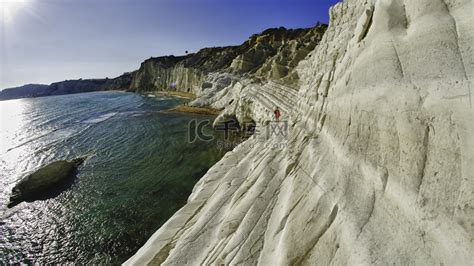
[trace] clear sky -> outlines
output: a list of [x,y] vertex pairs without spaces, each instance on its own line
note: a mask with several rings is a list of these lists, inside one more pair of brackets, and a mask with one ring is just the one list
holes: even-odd
[[0,89],[31,83],[40,83],[45,84],[66,79],[116,77],[124,72],[137,69],[142,61],[152,56],[184,54],[186,50],[193,52],[205,47],[235,45],[244,42],[251,35],[262,31],[267,28],[283,26],[288,28],[307,27],[313,26],[317,21],[328,23],[328,8],[340,1],[336,0],[0,0]]

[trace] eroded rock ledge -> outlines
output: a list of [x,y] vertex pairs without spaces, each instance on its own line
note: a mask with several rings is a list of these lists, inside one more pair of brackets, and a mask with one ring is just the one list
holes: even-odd
[[[240,145],[209,170],[196,186],[186,205],[171,218],[126,264],[203,265],[211,264],[278,265],[299,264],[318,265],[337,264],[431,264],[468,265],[474,256],[474,164],[474,114],[471,100],[473,27],[472,0],[381,0],[375,1],[347,0],[330,9],[330,25],[321,42],[297,67],[298,83],[293,87],[280,83],[234,78],[233,74],[215,74],[212,78],[212,95],[205,95],[194,103],[226,108],[223,115],[263,122],[271,119],[268,109],[275,105],[281,106],[290,126],[288,137],[273,136],[264,140],[254,136]],[[276,150],[272,144],[283,144]]]
[[328,25],[318,25],[312,28],[304,29],[297,29],[275,28],[266,30],[259,34],[255,34],[242,44],[238,46],[204,48],[196,53],[183,56],[168,56],[151,58],[143,62],[138,70],[133,73],[133,78],[129,90],[138,91],[173,90],[186,92],[201,95],[209,88],[213,86],[213,79],[209,80],[209,74],[218,72],[232,74],[240,79],[244,77],[261,80],[281,80],[285,78],[289,83],[298,79],[292,71],[320,41]]

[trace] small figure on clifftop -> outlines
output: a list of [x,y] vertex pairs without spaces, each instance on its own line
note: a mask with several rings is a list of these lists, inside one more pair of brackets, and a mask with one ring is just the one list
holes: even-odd
[[281,115],[280,111],[278,107],[276,107],[275,111],[274,109],[274,114],[277,122],[279,122],[279,119]]

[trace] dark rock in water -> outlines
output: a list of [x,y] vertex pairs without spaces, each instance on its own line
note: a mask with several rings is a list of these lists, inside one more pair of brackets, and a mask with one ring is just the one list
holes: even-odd
[[24,201],[30,202],[34,200],[51,198],[58,195],[62,191],[71,185],[77,171],[77,167],[81,165],[85,160],[82,158],[78,158],[71,161],[62,160],[53,162],[43,167],[23,178],[12,190],[12,195],[10,198],[10,202],[7,206],[10,208]]

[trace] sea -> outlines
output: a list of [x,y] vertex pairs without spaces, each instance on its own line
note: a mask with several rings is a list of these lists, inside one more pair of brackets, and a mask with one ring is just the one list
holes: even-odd
[[[66,263],[117,264],[122,263],[135,253],[160,226],[185,204],[195,184],[228,150],[222,147],[223,134],[209,127],[214,117],[184,113],[172,113],[167,110],[188,100],[181,98],[145,95],[123,92],[94,92],[59,96],[0,101],[0,264],[25,263]],[[56,160],[69,160],[86,156],[86,162],[80,167],[71,186],[53,197],[29,202],[23,202],[12,208],[7,207],[12,189],[19,180],[35,170]],[[206,139],[196,138],[195,125],[206,125],[201,128]]]

